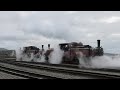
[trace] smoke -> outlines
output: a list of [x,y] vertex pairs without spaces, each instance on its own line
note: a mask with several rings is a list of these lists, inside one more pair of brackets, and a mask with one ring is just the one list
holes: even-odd
[[79,58],[80,64],[79,66],[81,67],[90,68],[119,68],[120,66],[120,56],[119,55],[113,56],[109,56],[106,55],[102,56],[97,56],[92,58],[91,56],[88,60],[88,57],[87,59],[82,57],[83,58]]
[[39,58],[37,58],[35,57],[37,56],[32,53],[31,52],[29,57],[27,54],[23,54],[23,52],[22,54],[23,50],[18,49],[20,50],[16,50],[16,61],[27,61],[32,62],[30,61],[37,62],[45,62],[44,56],[40,56],[39,54]]
[[111,68],[120,67],[120,56],[113,56],[115,57],[105,56],[105,55],[101,57],[96,57],[92,59],[91,63],[93,67],[98,68]]
[[33,62],[46,62],[44,55],[45,51],[44,52],[43,50],[42,55],[39,53],[36,55],[35,55],[33,60],[35,61]]
[[22,56],[22,50],[20,49],[16,49],[16,61],[17,61],[21,60]]
[[23,50],[20,48],[21,49],[16,49],[16,61],[30,61],[34,58],[33,57],[31,53],[31,57],[28,57],[28,55],[23,54]]
[[51,54],[51,56],[49,62],[52,64],[61,64],[63,55],[64,52],[60,50],[59,46],[55,46],[57,47],[54,47],[54,50]]
[[90,68],[91,68],[92,64],[91,66],[91,57],[88,58],[84,56],[85,55],[81,52],[79,52],[79,56],[78,57],[79,61],[79,65],[80,69],[81,67]]

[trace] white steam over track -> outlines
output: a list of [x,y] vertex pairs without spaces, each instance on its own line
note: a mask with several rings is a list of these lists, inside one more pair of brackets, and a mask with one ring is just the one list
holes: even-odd
[[118,67],[119,69],[120,65],[120,56],[118,55],[111,57],[112,56],[107,56],[103,55],[105,56],[97,57],[93,58],[91,62],[92,66],[92,67],[99,68],[111,68],[114,67],[112,68]]
[[97,69],[104,68],[120,68],[120,56],[119,55],[113,56],[109,56],[105,55],[103,56],[97,56],[89,59],[83,58],[79,58],[80,64],[79,66],[81,67],[92,68],[99,68]]

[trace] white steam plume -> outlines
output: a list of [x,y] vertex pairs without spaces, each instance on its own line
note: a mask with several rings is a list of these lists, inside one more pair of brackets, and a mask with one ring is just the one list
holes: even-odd
[[116,56],[112,57],[108,56],[103,55],[105,56],[97,57],[93,58],[91,62],[92,65],[94,69],[94,67],[97,68],[111,68],[120,67],[120,56]]
[[105,56],[97,56],[92,58],[92,57],[88,59],[84,58],[85,57],[79,58],[80,64],[79,66],[81,67],[90,68],[116,68],[120,67],[120,56],[116,56],[112,57],[113,56],[109,56],[103,55]]
[[20,61],[22,57],[22,50],[20,49],[16,49],[16,61]]
[[63,55],[64,52],[60,50],[60,47],[58,45],[54,47],[54,50],[51,54],[51,56],[49,62],[52,64],[61,64]]

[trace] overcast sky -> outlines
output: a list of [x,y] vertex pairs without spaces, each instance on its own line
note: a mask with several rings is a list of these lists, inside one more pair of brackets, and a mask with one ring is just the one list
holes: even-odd
[[25,46],[30,45],[34,45],[40,47],[41,47],[42,43],[46,45],[50,43],[51,45],[57,43],[72,42],[76,41],[78,42],[82,42],[85,44],[89,44],[94,47],[98,46],[97,45],[97,41],[95,40],[100,39],[101,41],[101,46],[104,48],[105,52],[118,53],[120,53],[120,12],[118,11],[110,11],[112,12],[106,11],[38,11],[17,11],[19,12],[13,11],[0,11],[0,46],[1,48],[14,49]]

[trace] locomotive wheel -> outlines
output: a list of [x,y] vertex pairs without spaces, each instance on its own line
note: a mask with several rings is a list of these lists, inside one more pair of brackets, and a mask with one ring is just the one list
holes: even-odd
[[72,64],[79,65],[79,59],[75,58],[71,61],[71,60],[65,57],[63,57],[62,60],[62,64]]
[[79,65],[79,60],[76,56],[73,60],[73,64],[78,65]]
[[22,61],[23,60],[21,56],[20,61]]
[[69,64],[69,60],[65,57],[63,57],[62,60],[62,64]]
[[50,58],[46,56],[45,59],[48,64],[49,59]]
[[32,59],[31,62],[34,62],[34,59]]

